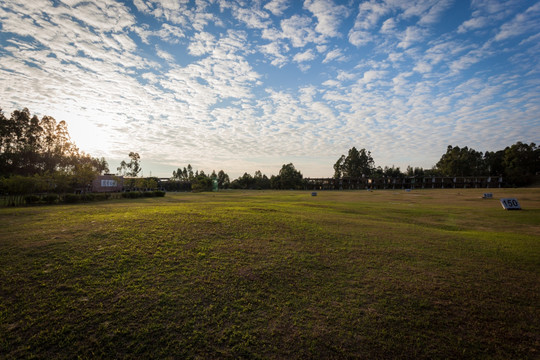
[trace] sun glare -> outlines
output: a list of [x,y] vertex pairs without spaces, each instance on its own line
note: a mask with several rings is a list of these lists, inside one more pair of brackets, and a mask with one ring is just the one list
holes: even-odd
[[107,133],[105,128],[98,126],[99,121],[96,121],[96,117],[91,114],[85,114],[85,117],[75,116],[69,112],[57,112],[54,117],[58,122],[63,120],[66,121],[71,139],[76,146],[82,151],[95,157],[106,156],[110,151],[111,144],[110,137]]

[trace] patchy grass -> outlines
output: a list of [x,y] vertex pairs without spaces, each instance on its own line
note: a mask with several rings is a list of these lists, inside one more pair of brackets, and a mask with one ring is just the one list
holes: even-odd
[[449,190],[319,192],[316,198],[309,192],[267,191],[169,194],[164,198],[147,198],[87,204],[0,209],[0,357],[5,358],[350,358],[537,358],[540,353],[540,189],[490,189],[496,198],[518,197],[524,211],[504,211],[498,200],[481,199],[483,189]]

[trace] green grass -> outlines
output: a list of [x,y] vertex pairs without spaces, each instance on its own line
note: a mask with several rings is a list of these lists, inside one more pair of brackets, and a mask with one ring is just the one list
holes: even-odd
[[448,190],[319,192],[315,198],[308,192],[269,191],[167,194],[166,198],[145,198],[94,203],[0,209],[0,358],[189,358],[212,359],[235,358],[408,358],[533,359],[540,355],[540,189],[491,189],[496,198],[517,197],[524,211],[504,211],[498,200],[480,199],[484,190]]

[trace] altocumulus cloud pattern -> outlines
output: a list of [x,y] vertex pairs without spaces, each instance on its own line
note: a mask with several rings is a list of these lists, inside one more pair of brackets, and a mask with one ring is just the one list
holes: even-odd
[[283,163],[291,162],[307,176],[331,176],[333,163],[352,146],[371,150],[377,166],[433,166],[449,144],[470,147],[480,151],[499,150],[518,141],[538,143],[540,136],[540,1],[457,0],[299,1],[244,1],[222,0],[177,1],[140,0],[128,1],[100,0],[4,0],[0,2],[0,105],[5,113],[27,106],[31,112],[67,121],[75,144],[94,156],[107,156],[112,166],[130,151],[140,152],[146,174],[170,176],[173,169],[190,163],[203,170],[224,169],[235,177],[244,171],[276,173]]

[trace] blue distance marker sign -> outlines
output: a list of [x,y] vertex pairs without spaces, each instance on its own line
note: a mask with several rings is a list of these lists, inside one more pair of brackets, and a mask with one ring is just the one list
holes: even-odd
[[505,210],[521,210],[521,207],[517,199],[515,198],[502,198],[504,199],[500,199],[501,204]]

